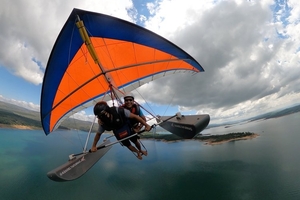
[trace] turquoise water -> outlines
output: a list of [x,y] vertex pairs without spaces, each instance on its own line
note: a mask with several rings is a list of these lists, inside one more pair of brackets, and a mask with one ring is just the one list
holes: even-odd
[[223,127],[205,130],[205,134],[220,134],[238,131],[251,131],[261,135],[254,139],[233,142],[212,146],[196,141],[186,141],[167,143],[150,140],[143,140],[144,145],[148,148],[149,155],[141,161],[137,159],[125,148],[117,144],[89,171],[83,176],[75,181],[62,183],[54,182],[47,178],[46,173],[67,161],[69,154],[80,152],[85,140],[85,133],[65,131],[53,133],[46,137],[42,131],[0,129],[0,199],[7,199],[90,199],[146,199],[244,199],[300,199],[300,165],[299,146],[300,136],[298,131],[300,118],[300,114],[294,114],[285,117],[239,125],[228,128]]

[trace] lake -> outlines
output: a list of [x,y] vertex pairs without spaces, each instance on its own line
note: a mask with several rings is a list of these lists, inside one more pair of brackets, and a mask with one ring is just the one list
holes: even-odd
[[46,176],[47,172],[66,162],[69,154],[81,152],[85,141],[85,133],[76,131],[57,131],[47,136],[40,130],[28,130],[0,129],[0,197],[5,200],[24,199],[36,200],[45,199],[53,199],[57,200],[64,199],[120,199],[124,200],[131,199],[149,200],[166,199],[241,199],[245,200],[260,199],[300,199],[300,158],[298,154],[300,147],[299,143],[300,139],[299,129],[300,113],[284,117],[236,125],[228,128],[221,127],[204,130],[203,134],[223,134],[233,132],[252,132],[259,133],[259,137],[249,140],[235,141],[213,146],[206,145],[202,142],[192,140],[167,143],[151,140],[142,140],[150,154],[141,161],[125,148],[118,144],[113,147],[98,163],[82,177],[74,181],[61,183],[52,181]]

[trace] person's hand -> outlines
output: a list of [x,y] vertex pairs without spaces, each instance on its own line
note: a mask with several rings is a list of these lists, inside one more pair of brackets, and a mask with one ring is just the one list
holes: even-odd
[[137,127],[133,128],[133,131],[136,133],[138,133],[141,129],[143,126],[139,125]]
[[145,127],[145,131],[150,131],[151,130],[151,126],[147,124]]
[[91,149],[91,152],[96,152],[97,151],[97,147],[95,146],[94,145]]

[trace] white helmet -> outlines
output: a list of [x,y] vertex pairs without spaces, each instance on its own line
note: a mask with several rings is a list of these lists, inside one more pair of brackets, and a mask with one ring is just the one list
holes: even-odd
[[134,97],[133,93],[130,92],[130,93],[125,94],[124,99],[128,97],[130,97],[134,99]]

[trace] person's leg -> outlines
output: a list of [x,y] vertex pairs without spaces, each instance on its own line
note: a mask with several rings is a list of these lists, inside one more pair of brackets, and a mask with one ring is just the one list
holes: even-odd
[[142,153],[140,151],[130,144],[130,142],[127,138],[127,140],[122,141],[122,144],[128,148],[128,149],[134,153],[136,153],[137,158],[141,160],[142,158],[142,154],[141,156]]
[[136,147],[140,152],[142,154],[146,156],[149,155],[146,153],[148,152],[143,150],[142,151],[141,146],[138,140],[137,135],[136,137],[132,137],[131,140],[135,145]]
[[140,151],[135,148],[134,146],[130,145],[126,147],[128,148],[128,149],[137,154],[137,156],[136,154],[137,158],[141,160],[142,159],[142,155]]

